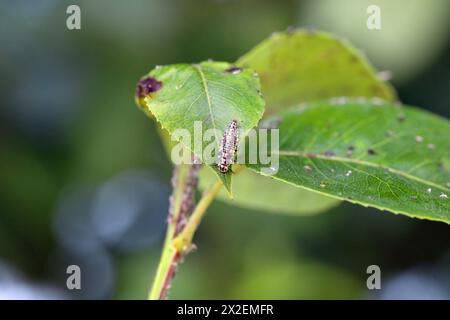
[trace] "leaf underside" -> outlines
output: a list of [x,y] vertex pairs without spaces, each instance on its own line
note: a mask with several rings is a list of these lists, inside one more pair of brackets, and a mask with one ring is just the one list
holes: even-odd
[[387,101],[396,101],[396,94],[392,87],[381,79],[362,53],[357,50],[346,41],[324,32],[296,29],[298,30],[275,33],[270,37],[262,42],[239,59],[235,64],[254,69],[260,76],[262,92],[266,101],[266,115],[282,110],[300,103],[326,99],[334,97],[377,97]]
[[[277,214],[299,215],[304,216],[317,214],[325,211],[339,204],[339,200],[300,188],[295,187],[282,181],[268,178],[250,170],[244,170],[233,177],[233,198],[229,197],[228,193],[223,190],[218,194],[217,199],[236,206],[262,212]],[[199,188],[204,190],[209,187],[211,183],[216,178],[209,168],[204,168],[200,173]]]
[[[423,111],[410,107],[400,107],[388,104],[380,105],[367,101],[358,100],[344,104],[327,101],[297,107],[283,113],[280,126],[279,170],[273,177],[291,184],[340,199],[414,217],[450,223],[450,203],[448,198],[450,182],[450,126],[447,120]],[[259,172],[262,166],[249,164],[249,168]]]

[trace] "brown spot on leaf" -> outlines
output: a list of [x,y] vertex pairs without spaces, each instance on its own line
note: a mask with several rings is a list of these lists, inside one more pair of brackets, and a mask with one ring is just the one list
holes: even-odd
[[367,151],[369,155],[375,155],[376,153],[377,152],[373,149],[369,148]]
[[150,76],[147,76],[138,81],[136,91],[136,95],[138,98],[142,98],[146,96],[150,93],[157,91],[162,88],[162,82],[161,82]]

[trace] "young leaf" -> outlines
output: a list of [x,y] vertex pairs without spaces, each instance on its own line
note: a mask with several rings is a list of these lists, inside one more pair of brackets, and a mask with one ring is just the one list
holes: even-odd
[[237,65],[254,69],[260,76],[262,89],[266,102],[266,115],[292,106],[302,102],[307,102],[342,96],[349,97],[378,97],[388,101],[393,101],[397,98],[394,90],[380,78],[362,54],[348,43],[327,33],[317,31],[295,30],[285,32],[275,33],[239,59],[236,63]]
[[[218,132],[224,132],[232,119],[237,120],[241,135],[245,136],[259,121],[264,111],[264,101],[260,94],[259,78],[251,69],[234,67],[228,63],[207,61],[197,64],[180,64],[158,67],[151,71],[149,75],[141,79],[142,87],[138,85],[137,99],[142,109],[156,118],[163,128],[171,134],[178,129],[186,129],[191,138],[188,142],[182,140],[186,147],[198,156],[202,156],[201,152],[212,142],[201,139],[201,150],[195,147],[194,141],[198,139],[198,134],[194,135],[195,121],[201,122],[201,127],[197,133],[203,137],[206,130],[211,129],[217,129],[212,138],[219,144],[222,137]],[[215,164],[210,165],[222,180],[227,189],[231,190],[231,172],[223,174],[218,171]],[[150,90],[146,90],[146,83],[150,83]]]
[[[297,108],[283,113],[280,127],[279,170],[274,174],[274,178],[314,191],[352,202],[414,217],[450,223],[450,203],[448,197],[450,190],[450,125],[447,120],[427,112],[410,107],[400,107],[388,104],[380,105],[380,101],[366,102],[347,102],[343,105],[343,101],[323,102]],[[262,167],[258,165],[248,165],[258,172]]]

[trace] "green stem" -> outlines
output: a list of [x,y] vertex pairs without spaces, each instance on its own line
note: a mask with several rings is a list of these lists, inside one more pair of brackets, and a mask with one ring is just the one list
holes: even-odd
[[185,252],[188,252],[192,243],[193,236],[199,225],[209,206],[222,187],[222,182],[218,181],[209,189],[204,192],[198,204],[195,208],[186,225],[180,233],[175,238],[176,224],[182,203],[183,195],[189,173],[189,166],[181,165],[177,173],[176,182],[174,188],[171,218],[170,217],[162,253],[154,281],[148,297],[149,300],[154,300],[165,299],[172,278],[175,272],[176,265]]
[[168,220],[168,225],[162,253],[155,277],[148,298],[150,300],[157,300],[163,298],[162,294],[166,291],[167,281],[171,268],[174,262],[173,258],[177,256],[174,248],[172,245],[172,241],[174,237],[176,229],[176,224],[180,211],[184,190],[189,172],[189,165],[180,165],[175,173],[174,177],[175,181],[174,190],[172,195],[172,199],[170,216]]
[[173,241],[173,245],[175,249],[182,252],[183,251],[189,250],[192,243],[193,236],[195,233],[201,221],[205,214],[207,209],[213,200],[220,190],[222,186],[222,182],[217,181],[211,188],[204,192],[201,199],[193,212],[186,225],[182,231]]

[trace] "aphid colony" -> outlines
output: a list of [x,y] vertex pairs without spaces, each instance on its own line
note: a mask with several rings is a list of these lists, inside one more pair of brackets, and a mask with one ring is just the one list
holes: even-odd
[[221,173],[226,173],[229,171],[230,167],[234,162],[236,156],[238,144],[238,129],[237,120],[232,120],[229,124],[223,136],[220,147],[218,158],[218,168]]

